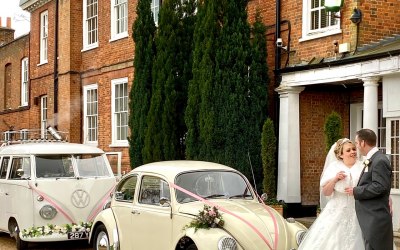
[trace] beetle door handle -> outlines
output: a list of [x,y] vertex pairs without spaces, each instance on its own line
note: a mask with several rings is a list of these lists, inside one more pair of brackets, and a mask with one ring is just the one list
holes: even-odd
[[141,213],[137,210],[132,210],[131,213],[134,214],[139,214]]

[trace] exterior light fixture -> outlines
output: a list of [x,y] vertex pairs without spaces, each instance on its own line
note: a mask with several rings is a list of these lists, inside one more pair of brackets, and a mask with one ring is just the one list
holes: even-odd
[[351,19],[352,23],[357,24],[361,22],[362,16],[361,10],[357,9],[359,8],[354,8],[353,13],[350,18],[350,21]]
[[324,6],[326,11],[331,12],[339,12],[341,8],[343,5],[344,0],[325,0],[325,4]]

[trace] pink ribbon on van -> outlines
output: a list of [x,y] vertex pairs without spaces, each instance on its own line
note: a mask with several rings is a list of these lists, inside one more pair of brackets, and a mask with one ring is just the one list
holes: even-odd
[[106,194],[98,205],[93,209],[88,218],[87,221],[92,222],[94,218],[101,210],[106,203],[108,199],[109,198],[111,193],[115,187],[115,185],[113,185],[113,186]]
[[74,224],[74,222],[72,218],[54,201],[44,193],[40,191],[36,188],[31,185],[31,183],[28,184],[31,189],[44,198],[44,200],[45,200],[52,205],[61,213],[73,224]]
[[278,237],[277,224],[276,219],[271,212],[267,209],[268,212],[273,220],[274,224],[275,236],[274,248],[271,246],[267,238],[252,224],[250,222],[228,210],[223,207],[216,204],[183,188],[170,182],[169,184],[174,188],[179,190],[200,201],[208,205],[217,207],[220,210],[237,218],[243,222],[251,228],[267,245],[271,250],[276,249],[277,249]]

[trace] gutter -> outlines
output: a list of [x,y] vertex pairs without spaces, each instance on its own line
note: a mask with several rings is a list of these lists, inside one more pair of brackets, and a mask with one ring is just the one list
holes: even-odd
[[396,50],[377,53],[375,54],[370,54],[362,56],[355,56],[344,58],[344,59],[327,62],[323,62],[318,64],[304,65],[297,66],[293,67],[287,67],[282,69],[278,69],[274,71],[276,75],[279,74],[294,72],[308,70],[323,68],[334,66],[339,66],[354,63],[368,61],[388,57],[400,55],[400,49],[396,49]]
[[58,122],[57,118],[58,108],[58,88],[59,84],[58,79],[58,33],[59,19],[58,21],[59,13],[59,7],[58,0],[55,0],[55,35],[54,40],[55,38],[54,55],[54,116],[53,125],[56,130],[57,128]]

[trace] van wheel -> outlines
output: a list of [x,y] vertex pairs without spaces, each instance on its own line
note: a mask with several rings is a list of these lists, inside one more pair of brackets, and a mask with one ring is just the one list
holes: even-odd
[[107,231],[104,225],[100,225],[100,226],[96,228],[94,242],[93,249],[96,250],[111,250],[110,243]]
[[28,247],[28,242],[21,240],[20,236],[19,235],[19,229],[18,225],[16,221],[11,221],[9,225],[10,236],[14,238],[15,238],[16,242],[16,249],[19,250],[27,249]]

